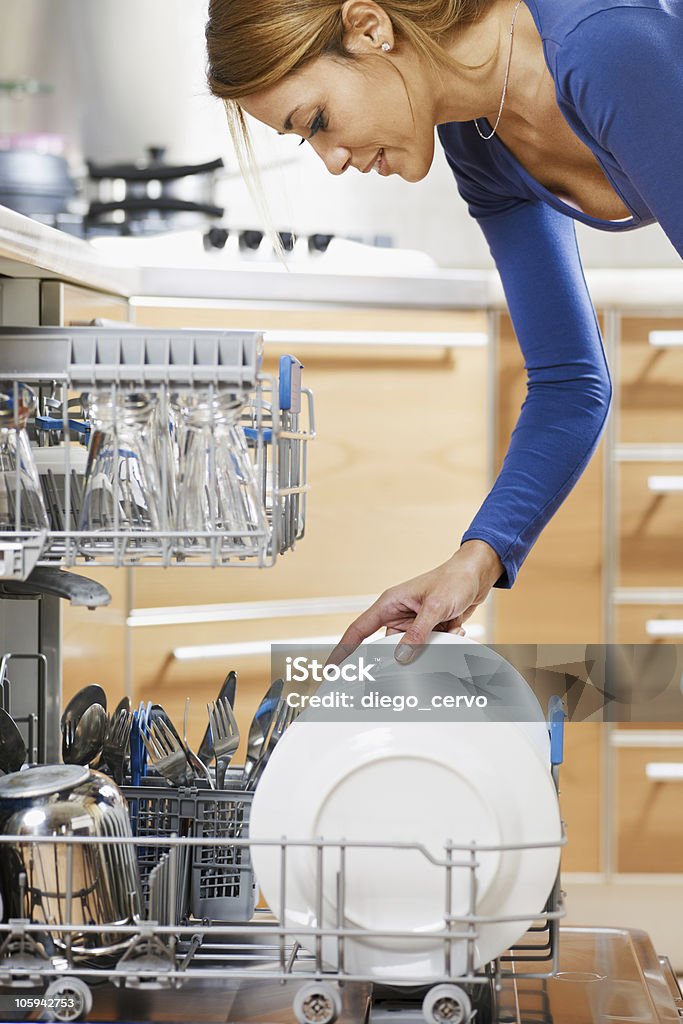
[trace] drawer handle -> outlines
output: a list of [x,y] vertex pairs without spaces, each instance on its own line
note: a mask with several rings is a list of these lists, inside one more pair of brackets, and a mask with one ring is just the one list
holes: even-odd
[[654,475],[648,477],[648,490],[654,494],[668,494],[683,493],[683,475],[673,475],[669,476],[663,475]]
[[683,331],[650,331],[648,337],[648,341],[651,346],[661,348],[683,347]]
[[683,620],[663,619],[654,619],[646,621],[646,632],[648,636],[661,638],[668,637],[679,637],[683,636]]
[[645,773],[647,778],[652,781],[665,782],[676,782],[683,781],[683,762],[666,763],[664,762],[652,762],[645,765]]

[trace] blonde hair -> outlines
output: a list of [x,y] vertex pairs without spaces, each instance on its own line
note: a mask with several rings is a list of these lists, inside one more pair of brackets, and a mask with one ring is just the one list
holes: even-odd
[[[358,60],[344,48],[343,0],[209,0],[208,19],[206,27],[208,85],[212,93],[224,101],[230,132],[240,167],[256,204],[267,224],[270,220],[259,184],[254,151],[243,110],[237,100],[272,86],[322,55]],[[397,41],[406,43],[430,66],[436,69],[454,65],[444,46],[450,35],[460,26],[476,21],[493,0],[377,0],[391,20]]]

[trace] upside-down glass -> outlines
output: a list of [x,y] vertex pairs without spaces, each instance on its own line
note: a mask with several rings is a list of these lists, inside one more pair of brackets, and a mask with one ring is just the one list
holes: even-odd
[[161,504],[161,488],[152,421],[157,399],[155,395],[127,387],[115,386],[89,393],[87,397],[87,413],[92,429],[79,527],[82,532],[157,532],[164,527],[165,517]]
[[[180,391],[173,397],[182,423],[178,472],[176,530],[189,534],[200,533],[221,534],[220,549],[223,554],[247,549],[252,550],[268,535],[265,511],[243,429],[238,422],[247,401],[241,392],[224,388],[206,388]],[[192,546],[195,541],[188,539],[183,546]]]
[[29,417],[34,413],[36,406],[36,396],[32,389],[23,383],[14,384],[5,382],[0,387],[0,531],[34,532],[49,529],[49,522],[43,499],[39,476],[32,454],[26,427]]

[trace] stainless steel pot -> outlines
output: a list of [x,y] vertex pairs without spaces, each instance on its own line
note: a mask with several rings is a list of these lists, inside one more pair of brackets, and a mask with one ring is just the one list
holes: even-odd
[[63,213],[67,208],[69,200],[76,195],[76,187],[70,175],[67,161],[63,156],[24,149],[0,149],[0,203],[18,212],[28,216]]
[[[21,917],[43,925],[58,948],[69,946],[74,957],[90,957],[111,953],[126,946],[134,936],[123,933],[107,933],[106,926],[133,923],[140,915],[140,886],[134,844],[86,843],[50,843],[37,841],[44,836],[132,837],[126,801],[115,784],[106,776],[75,764],[35,767],[0,778],[0,831],[14,840],[0,844],[0,872],[4,889],[6,918]],[[64,935],[57,926],[66,924],[94,926],[92,930]]]

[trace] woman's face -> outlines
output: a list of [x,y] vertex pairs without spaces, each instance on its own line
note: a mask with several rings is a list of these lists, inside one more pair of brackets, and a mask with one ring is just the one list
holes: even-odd
[[332,174],[341,174],[352,166],[363,173],[375,170],[383,176],[395,174],[410,182],[420,181],[429,171],[434,155],[434,118],[433,103],[425,76],[415,72],[414,67],[399,71],[388,56],[378,54],[359,62],[323,56],[314,60],[276,85],[240,100],[240,105],[250,115],[281,133],[295,133],[307,140]]

